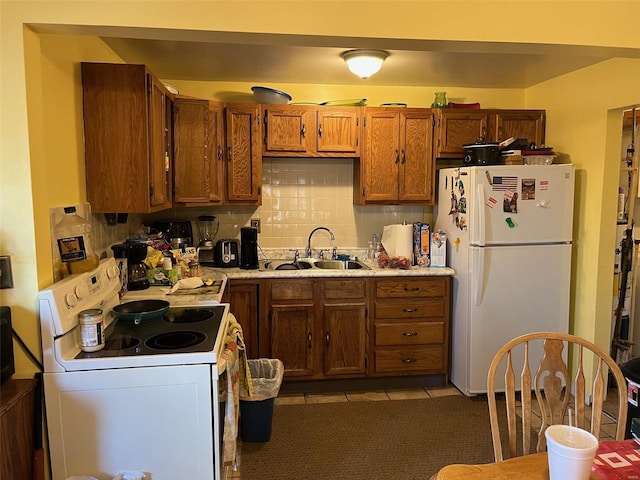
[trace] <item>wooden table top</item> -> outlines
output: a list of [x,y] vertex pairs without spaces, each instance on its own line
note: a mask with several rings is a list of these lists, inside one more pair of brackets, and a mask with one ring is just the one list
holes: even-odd
[[[549,480],[549,473],[547,455],[546,453],[533,454],[517,457],[496,463],[477,465],[468,465],[458,464],[446,466],[440,470],[436,476],[436,480],[504,480],[517,478],[519,480]],[[601,480],[601,478],[593,471],[590,476],[590,480]]]

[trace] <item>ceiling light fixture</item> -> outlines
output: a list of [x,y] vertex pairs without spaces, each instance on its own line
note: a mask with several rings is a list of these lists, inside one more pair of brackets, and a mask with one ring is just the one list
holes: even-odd
[[366,79],[379,71],[385,59],[389,56],[388,52],[381,50],[372,50],[359,49],[355,50],[349,50],[342,53],[341,56],[347,64],[350,71],[363,79]]

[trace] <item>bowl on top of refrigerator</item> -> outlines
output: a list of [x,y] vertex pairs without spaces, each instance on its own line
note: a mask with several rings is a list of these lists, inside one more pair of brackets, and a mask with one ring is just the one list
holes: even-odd
[[251,89],[253,93],[254,98],[257,103],[270,104],[287,104],[293,98],[288,94],[279,90],[273,89],[268,87],[258,86],[252,86]]

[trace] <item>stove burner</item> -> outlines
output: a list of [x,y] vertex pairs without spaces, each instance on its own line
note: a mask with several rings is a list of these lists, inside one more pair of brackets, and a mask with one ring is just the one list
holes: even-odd
[[124,336],[118,336],[108,339],[105,343],[104,350],[115,350],[113,351],[123,350],[134,347],[138,346],[140,344],[140,340],[138,338],[126,335]]
[[146,341],[145,344],[148,348],[163,350],[172,350],[192,347],[205,341],[207,337],[204,333],[189,331],[176,331],[174,332],[168,332],[153,336]]
[[214,311],[205,309],[186,309],[182,310],[179,310],[175,312],[169,312],[164,318],[165,321],[172,323],[191,323],[205,321],[210,319],[214,317],[215,313]]

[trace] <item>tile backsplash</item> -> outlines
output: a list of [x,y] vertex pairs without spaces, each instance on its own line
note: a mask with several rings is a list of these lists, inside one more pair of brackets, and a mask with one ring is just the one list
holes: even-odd
[[[431,207],[413,206],[358,206],[353,203],[353,159],[317,158],[263,158],[263,176],[262,205],[258,207],[236,206],[178,208],[147,215],[130,215],[126,225],[107,226],[102,214],[93,215],[95,250],[111,253],[109,246],[141,231],[143,223],[150,224],[157,220],[182,219],[193,221],[194,242],[198,241],[196,218],[202,214],[216,215],[221,223],[217,238],[239,238],[240,227],[249,226],[251,218],[259,218],[261,223],[259,243],[262,248],[305,248],[309,234],[316,226],[327,226],[335,235],[335,245],[339,248],[357,248],[366,247],[374,232],[380,237],[384,226],[388,224],[430,220]],[[312,246],[317,249],[332,246],[328,234],[322,231],[314,235]]]

